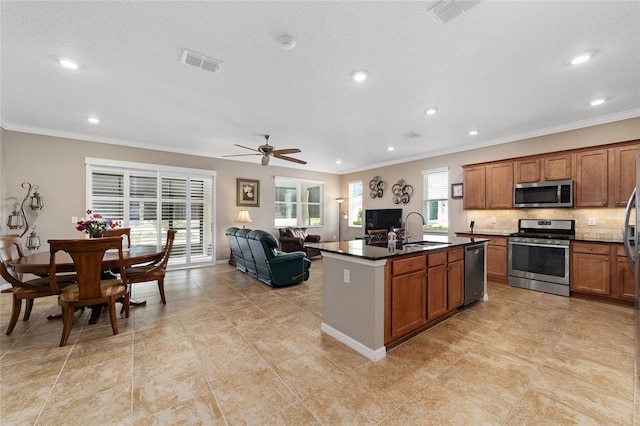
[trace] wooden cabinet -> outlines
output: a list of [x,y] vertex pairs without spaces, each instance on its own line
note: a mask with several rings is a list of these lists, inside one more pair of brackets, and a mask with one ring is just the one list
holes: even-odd
[[450,312],[455,310],[464,304],[464,253],[463,249],[455,249],[447,252],[447,311]]
[[540,158],[535,158],[531,159],[526,159],[514,162],[514,181],[516,184],[521,183],[532,183],[539,182],[541,179],[540,168],[541,170],[540,162]]
[[571,290],[593,294],[609,296],[611,293],[611,278],[610,245],[603,243],[572,242],[571,273]]
[[485,190],[486,172],[484,165],[477,167],[473,167],[465,168],[463,172],[463,181],[464,185],[463,198],[463,209],[484,209],[486,206]]
[[613,254],[615,255],[615,268],[614,275],[612,278],[612,296],[621,299],[635,301],[637,296],[637,290],[633,271],[623,246],[619,244],[614,244],[612,247]]
[[463,172],[463,181],[464,185],[463,204],[463,209],[482,209],[489,208],[494,209],[511,208],[513,205],[512,197],[513,185],[513,162],[500,163],[483,166],[465,168]]
[[574,189],[575,193],[575,207],[605,207],[608,203],[608,150],[604,149],[580,152],[576,154],[576,176]]
[[609,149],[609,164],[610,168],[609,183],[609,207],[625,207],[632,192],[636,185],[636,158],[640,148],[640,144],[635,145],[623,146]]
[[499,237],[488,237],[489,239],[486,250],[487,276],[488,279],[493,279],[504,282],[508,281],[508,275],[507,246],[507,238]]
[[447,293],[447,270],[446,268],[447,252],[440,252],[428,255],[427,286],[427,321],[431,321],[443,315],[448,312]]
[[559,180],[564,180],[573,179],[573,170],[574,154],[563,154],[559,155],[553,155],[542,157],[542,180],[546,181]]
[[426,255],[420,255],[391,261],[391,272],[388,308],[390,312],[389,325],[390,339],[396,339],[403,336],[420,327],[426,323],[427,296]]
[[513,162],[486,165],[486,207],[492,209],[504,209],[513,207]]

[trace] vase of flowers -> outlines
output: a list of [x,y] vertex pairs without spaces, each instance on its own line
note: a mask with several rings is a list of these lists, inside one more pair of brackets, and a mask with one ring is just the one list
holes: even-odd
[[89,235],[90,238],[101,238],[105,230],[119,226],[118,222],[108,219],[97,213],[93,213],[91,210],[87,210],[88,218],[79,220],[76,225],[76,229]]

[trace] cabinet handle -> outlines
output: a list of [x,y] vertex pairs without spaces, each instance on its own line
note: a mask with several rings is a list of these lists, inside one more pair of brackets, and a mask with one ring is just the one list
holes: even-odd
[[603,201],[602,204],[604,206],[606,206],[607,202],[605,201]]
[[622,259],[618,258],[618,262],[622,262]]
[[608,257],[604,259],[606,260],[604,261],[607,261],[608,263],[609,259]]
[[592,248],[593,247],[588,247],[588,251],[589,249],[591,252]]

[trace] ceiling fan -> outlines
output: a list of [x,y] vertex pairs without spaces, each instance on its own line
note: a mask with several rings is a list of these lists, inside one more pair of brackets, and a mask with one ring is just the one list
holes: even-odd
[[261,145],[256,149],[237,144],[233,145],[253,151],[257,153],[247,154],[223,155],[223,157],[245,156],[250,155],[262,155],[261,165],[265,166],[268,165],[271,157],[272,157],[301,164],[306,164],[308,162],[284,155],[285,154],[301,153],[301,150],[297,148],[283,149],[277,149],[268,143],[270,135],[264,135],[266,141],[265,145]]

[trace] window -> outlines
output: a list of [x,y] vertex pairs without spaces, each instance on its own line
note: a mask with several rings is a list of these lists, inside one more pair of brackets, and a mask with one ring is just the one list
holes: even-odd
[[448,229],[448,168],[442,168],[425,171],[423,171],[424,187],[424,206],[423,211],[424,215],[427,220],[427,225],[425,230],[430,231],[446,232]]
[[212,262],[214,258],[213,215],[214,171],[204,176],[205,171],[166,167],[151,165],[95,159],[87,159],[88,198],[88,208],[111,219],[121,221],[123,227],[131,228],[131,244],[162,246],[165,241],[168,228],[177,230],[170,261],[172,265],[192,265]]
[[362,198],[362,194],[363,184],[361,180],[356,182],[349,182],[349,201],[348,226],[353,227],[362,227],[363,221]]
[[310,227],[323,225],[323,183],[321,182],[281,177],[275,177],[275,227],[300,226],[305,226]]

